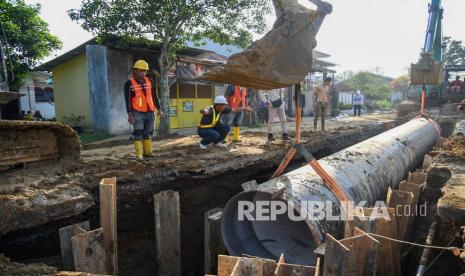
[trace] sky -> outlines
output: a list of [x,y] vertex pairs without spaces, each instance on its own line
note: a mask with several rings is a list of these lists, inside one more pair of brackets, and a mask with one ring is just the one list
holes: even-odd
[[[406,73],[410,63],[417,61],[424,42],[428,13],[428,6],[429,0],[326,0],[333,5],[333,13],[327,16],[317,36],[318,45],[316,49],[331,55],[328,60],[337,64],[336,71],[340,73],[346,70],[358,71],[363,70],[376,71],[387,76],[396,77]],[[70,9],[79,8],[81,0],[25,0],[30,4],[40,3],[42,7],[41,16],[49,25],[50,31],[61,39],[64,47],[51,55],[49,59],[64,53],[92,38],[91,34],[85,31],[77,24],[70,19],[66,11]],[[444,9],[444,18],[443,23],[444,35],[452,36],[453,39],[465,41],[465,26],[464,22],[465,0],[444,0],[442,5]],[[306,0],[299,0],[300,3],[310,8],[315,7]],[[270,29],[274,19],[274,15],[266,17]]]

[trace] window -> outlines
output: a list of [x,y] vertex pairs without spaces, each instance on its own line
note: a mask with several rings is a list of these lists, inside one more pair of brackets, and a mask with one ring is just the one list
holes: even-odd
[[46,87],[43,89],[39,87],[35,87],[34,90],[35,94],[35,98],[36,102],[52,102],[54,101],[54,97],[53,90],[51,87]]

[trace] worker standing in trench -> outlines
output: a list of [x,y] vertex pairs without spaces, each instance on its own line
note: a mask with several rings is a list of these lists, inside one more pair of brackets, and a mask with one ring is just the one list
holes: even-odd
[[217,146],[222,148],[226,148],[227,144],[222,142],[230,131],[230,127],[226,125],[221,122],[221,118],[223,114],[227,114],[231,112],[231,110],[228,106],[228,102],[224,96],[216,96],[214,100],[214,104],[204,109],[201,109],[200,112],[203,116],[198,127],[198,134],[202,139],[199,144],[201,149],[207,149],[209,144],[213,144]]
[[228,85],[225,93],[225,97],[231,110],[231,112],[222,116],[221,120],[224,125],[233,126],[233,142],[241,142],[240,135],[240,128],[242,124],[244,113],[246,111],[252,111],[252,109],[248,107],[247,96],[247,88],[236,85]]
[[329,91],[332,80],[329,76],[324,81],[323,85],[317,86],[315,87],[314,92],[314,105],[315,109],[314,126],[314,130],[317,130],[318,117],[321,117],[321,130],[325,132],[325,118],[327,110],[329,106],[330,100],[331,100]]
[[137,161],[142,161],[146,157],[153,157],[153,153],[152,138],[154,130],[155,113],[158,109],[158,115],[163,117],[163,112],[160,106],[159,100],[157,96],[154,81],[146,76],[149,66],[147,62],[143,60],[139,60],[134,63],[132,77],[124,84],[124,93],[128,118],[128,122],[134,127],[133,136],[135,148],[135,153]]

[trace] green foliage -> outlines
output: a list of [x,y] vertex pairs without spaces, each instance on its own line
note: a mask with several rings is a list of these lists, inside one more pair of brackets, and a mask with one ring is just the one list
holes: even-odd
[[[176,52],[185,47],[188,41],[200,44],[206,38],[221,44],[231,44],[246,47],[252,42],[252,32],[262,33],[265,29],[265,16],[270,10],[269,0],[114,0],[110,1],[104,0],[83,0],[80,10],[70,10],[69,14],[72,19],[81,23],[83,28],[95,34],[104,39],[108,37],[119,37],[127,41],[149,41],[160,48],[159,58],[161,98],[163,109],[168,114],[169,104],[168,70],[175,60]],[[167,134],[169,127],[169,116],[163,116],[160,127],[159,134]]]
[[392,110],[392,103],[388,100],[379,100],[374,102],[370,105],[370,109],[383,110]]
[[39,4],[33,5],[28,5],[22,0],[0,0],[0,21],[3,25],[9,48],[13,65],[13,70],[16,78],[14,82],[10,84],[10,90],[17,91],[24,81],[24,77],[27,72],[37,65],[40,60],[46,57],[53,51],[61,48],[61,44],[60,40],[49,32],[48,25],[39,15],[41,6]]
[[389,84],[390,81],[391,80],[383,76],[379,75],[366,71],[361,71],[355,74],[353,73],[349,74],[347,80],[347,85],[354,91],[361,90],[367,98],[377,100],[385,100],[389,99],[392,90]]
[[82,144],[90,143],[99,141],[107,139],[111,137],[111,136],[106,134],[92,133],[83,132],[79,134],[79,137]]
[[83,0],[81,8],[77,10],[70,10],[69,15],[73,20],[81,22],[83,28],[103,37],[110,36],[124,37],[130,39],[147,39],[155,42],[170,53],[174,53],[185,46],[188,41],[200,43],[205,37],[222,44],[233,44],[245,47],[250,44],[253,30],[260,33],[266,28],[264,17],[271,9],[267,0],[225,0],[221,1],[187,0],[115,0],[111,1],[99,0]]
[[353,109],[353,105],[351,104],[344,104],[343,102],[339,102],[339,110],[348,110]]
[[464,65],[465,63],[465,47],[463,44],[462,46],[462,41],[454,40],[450,37],[446,35],[443,39],[444,55],[444,61],[446,65]]
[[80,115],[76,115],[72,114],[69,116],[63,116],[63,120],[64,122],[72,127],[80,127],[81,122],[85,119],[85,116],[78,114]]

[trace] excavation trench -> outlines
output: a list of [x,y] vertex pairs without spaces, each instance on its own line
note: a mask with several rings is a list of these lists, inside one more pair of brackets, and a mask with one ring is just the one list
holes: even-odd
[[[217,207],[222,207],[235,195],[242,191],[240,184],[254,179],[261,183],[267,181],[275,170],[279,159],[272,162],[258,162],[254,166],[233,171],[210,177],[198,177],[188,176],[160,183],[149,177],[144,178],[143,185],[129,181],[123,182],[118,181],[118,239],[119,269],[120,275],[154,275],[156,270],[155,255],[153,204],[153,194],[165,190],[174,190],[179,191],[181,204],[182,260],[182,266],[183,275],[201,275],[203,271],[203,234],[204,212]],[[60,251],[58,235],[58,229],[83,220],[90,220],[92,229],[98,228],[99,222],[98,208],[93,207],[81,215],[47,224],[32,229],[22,230],[10,233],[0,238],[0,251],[15,261],[26,262],[43,262],[61,268]],[[357,129],[352,132],[330,137],[324,146],[312,153],[318,158],[322,158],[381,133],[386,130],[386,124],[380,124],[361,129]],[[295,159],[287,170],[290,171],[302,166],[304,162],[300,159]],[[98,193],[96,188],[92,192],[97,199]]]

